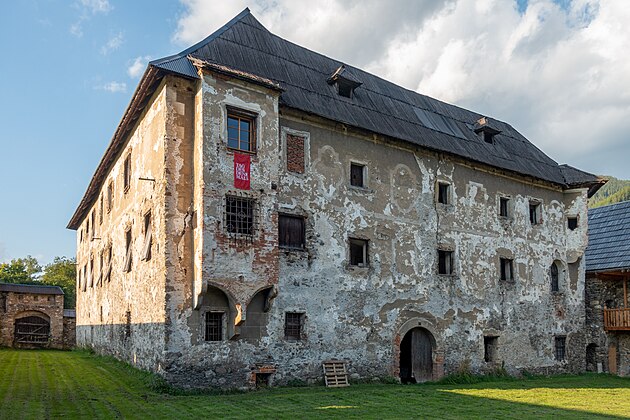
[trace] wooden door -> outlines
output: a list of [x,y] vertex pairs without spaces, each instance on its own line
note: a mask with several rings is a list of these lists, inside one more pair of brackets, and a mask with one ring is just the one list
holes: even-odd
[[432,351],[432,342],[430,334],[427,330],[419,328],[412,329],[411,352],[412,371],[416,382],[424,382],[432,379],[433,358]]
[[611,344],[609,347],[608,352],[608,357],[609,373],[612,374],[617,374],[617,349],[615,344]]

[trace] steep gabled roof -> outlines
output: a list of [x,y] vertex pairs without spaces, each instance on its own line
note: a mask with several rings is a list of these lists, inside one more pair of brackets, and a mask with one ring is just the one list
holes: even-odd
[[[121,129],[128,117],[141,112],[134,107],[143,99],[141,93],[148,94],[156,79],[167,73],[198,80],[199,76],[192,60],[198,60],[268,80],[282,88],[279,104],[375,133],[409,142],[421,147],[458,156],[505,170],[547,181],[565,188],[599,183],[596,176],[575,169],[571,176],[582,179],[578,185],[568,182],[561,167],[507,123],[492,119],[493,127],[500,133],[493,137],[493,144],[486,143],[473,129],[482,115],[429,97],[401,87],[369,73],[307,49],[283,39],[270,32],[246,9],[224,26],[203,40],[180,53],[150,62],[148,67],[116,134],[95,174],[83,200],[67,227],[74,229],[78,227],[95,199],[103,179],[124,143],[126,131]],[[340,96],[335,86],[327,82],[340,67],[348,77],[361,83],[353,92],[352,98]]]
[[586,271],[596,272],[625,269],[630,270],[630,201],[627,201],[611,205],[590,209],[588,214],[589,236],[589,241],[586,253]]

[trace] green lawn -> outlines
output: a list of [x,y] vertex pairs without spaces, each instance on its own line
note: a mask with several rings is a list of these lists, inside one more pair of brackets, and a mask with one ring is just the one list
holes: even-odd
[[566,376],[541,379],[510,380],[469,385],[356,385],[343,389],[328,389],[324,387],[292,388],[276,388],[246,393],[218,395],[175,396],[156,392],[149,386],[151,375],[133,369],[119,362],[81,352],[41,351],[19,351],[0,349],[0,419],[39,418],[312,418],[489,418],[617,418],[630,416],[630,380],[603,375]]

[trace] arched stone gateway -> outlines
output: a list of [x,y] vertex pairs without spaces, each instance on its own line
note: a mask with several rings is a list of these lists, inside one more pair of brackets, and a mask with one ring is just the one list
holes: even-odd
[[35,347],[44,346],[48,345],[50,337],[50,322],[48,317],[44,314],[34,312],[24,313],[21,317],[15,319],[14,330],[14,341],[16,346]]

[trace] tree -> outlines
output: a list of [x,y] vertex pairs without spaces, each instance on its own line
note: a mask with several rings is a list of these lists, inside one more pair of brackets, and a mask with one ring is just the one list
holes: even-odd
[[65,257],[55,257],[52,263],[45,266],[44,271],[39,280],[44,284],[59,286],[64,292],[64,308],[74,308],[76,303],[76,260],[73,258],[69,258]]
[[36,258],[29,256],[22,258],[14,259],[7,263],[0,264],[0,282],[11,283],[17,283],[30,284],[36,282],[37,278],[36,276],[42,269]]

